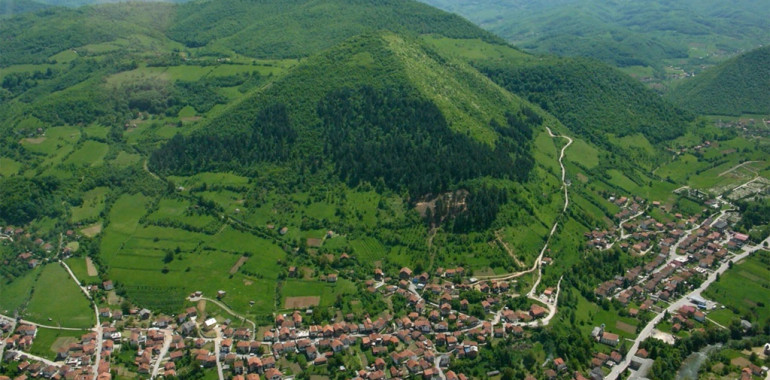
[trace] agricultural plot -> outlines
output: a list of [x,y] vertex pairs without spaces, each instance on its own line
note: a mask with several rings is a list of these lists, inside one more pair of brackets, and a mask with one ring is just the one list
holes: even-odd
[[64,268],[57,264],[48,264],[43,268],[37,281],[34,285],[33,293],[24,314],[25,318],[38,323],[50,325],[58,325],[64,327],[92,327],[94,322],[94,312],[89,301],[74,282]]
[[767,324],[766,316],[770,314],[770,251],[759,251],[746,259],[736,264],[721,276],[720,280],[712,284],[705,293],[704,297],[711,299],[725,306],[725,310],[719,310],[715,317],[719,319],[720,323],[739,318],[747,319],[753,323]]
[[111,160],[110,163],[116,166],[121,167],[126,167],[134,165],[141,161],[141,155],[137,154],[128,153],[124,151],[120,151],[115,159]]
[[308,307],[311,302],[318,301],[318,305],[324,307],[334,305],[338,295],[353,294],[357,291],[355,285],[351,281],[344,279],[340,279],[335,283],[329,283],[317,281],[309,281],[290,279],[283,284],[282,291],[282,306],[287,309]]
[[89,259],[82,257],[74,257],[66,260],[65,261],[77,278],[83,283],[89,283],[93,281],[98,280],[98,276],[93,276],[89,273],[89,269],[86,261]]
[[109,190],[107,187],[97,187],[84,193],[82,197],[82,204],[79,206],[71,208],[71,215],[70,220],[74,223],[78,223],[82,221],[97,218],[104,208],[105,204],[106,196]]
[[[141,227],[139,220],[144,208],[137,210],[135,205],[147,203],[147,199],[141,196],[124,195],[116,201],[111,213],[111,222],[102,240],[102,253],[111,270],[109,274],[112,279],[124,285],[128,298],[138,303],[164,310],[171,310],[182,305],[187,294],[198,289],[211,296],[219,290],[227,291],[227,296],[223,301],[237,311],[249,314],[261,314],[270,312],[274,308],[275,279],[282,268],[277,264],[286,254],[278,247],[264,239],[226,227],[213,236],[181,229],[150,225]],[[184,213],[187,208],[187,202],[173,199],[163,199],[159,204],[159,208],[149,219],[160,216],[171,217]],[[251,257],[234,273],[230,273],[234,265],[244,253]]]
[[26,138],[21,141],[25,148],[33,152],[49,155],[56,151],[59,147],[59,145],[74,145],[79,139],[81,134],[78,128],[66,126],[68,127],[56,127],[47,129],[44,136],[30,138]]
[[110,147],[106,144],[92,140],[87,140],[64,161],[65,164],[72,164],[78,166],[97,166],[103,164],[104,159]]
[[214,229],[218,228],[222,222],[209,215],[198,214],[188,201],[181,199],[174,199],[164,198],[159,201],[157,210],[148,216],[149,222],[162,223],[170,223],[190,226],[197,229],[201,229],[205,228]]
[[581,139],[574,139],[573,144],[570,145],[569,152],[566,156],[567,161],[573,162],[587,169],[591,169],[597,166],[599,162],[598,150]]
[[349,241],[354,253],[358,259],[364,262],[373,262],[382,259],[388,252],[387,248],[374,238],[368,237],[362,237],[358,239]]
[[66,348],[72,343],[76,343],[80,341],[80,337],[88,332],[87,330],[77,331],[42,328],[38,328],[36,337],[29,351],[32,354],[51,360],[55,360],[59,350]]

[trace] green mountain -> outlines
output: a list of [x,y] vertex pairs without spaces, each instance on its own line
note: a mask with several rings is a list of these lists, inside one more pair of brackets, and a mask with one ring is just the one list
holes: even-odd
[[738,56],[683,82],[669,94],[669,99],[684,108],[703,114],[717,115],[770,114],[770,54],[770,47],[763,47]]
[[468,38],[480,37],[490,40],[499,40],[495,36],[479,29],[457,16],[438,12],[433,8],[414,1],[392,0],[379,1],[321,0],[258,1],[239,0],[222,2],[218,1],[195,2],[181,5],[173,22],[168,31],[169,37],[190,47],[206,46],[215,41],[220,45],[244,55],[263,58],[278,58],[301,57],[335,45],[343,40],[366,31],[385,29],[393,31],[423,34],[436,33],[448,36]]
[[689,70],[697,70],[699,65],[722,61],[725,56],[769,42],[770,29],[766,21],[770,13],[764,3],[748,0],[736,1],[713,0],[706,1],[686,0],[609,1],[591,0],[549,0],[543,1],[521,0],[510,1],[492,0],[477,1],[441,0],[425,0],[424,2],[461,15],[523,48],[537,52],[571,56],[592,57],[617,66],[646,66],[662,69],[666,64],[680,67],[685,63]]
[[5,17],[22,14],[23,13],[41,10],[47,7],[48,5],[41,2],[37,2],[29,0],[0,0],[0,17]]
[[[554,253],[563,259],[544,280],[550,287],[577,260],[583,232],[604,225],[618,208],[607,201],[607,193],[643,192],[654,179],[647,170],[658,160],[665,141],[686,133],[690,117],[615,69],[595,61],[532,56],[454,15],[408,0],[256,1],[227,0],[184,3],[120,3],[74,8],[52,8],[4,19],[0,26],[0,119],[0,197],[9,200],[0,207],[1,225],[18,227],[45,241],[56,241],[68,230],[79,237],[75,259],[90,256],[100,276],[82,275],[85,284],[114,280],[119,294],[135,304],[174,313],[184,305],[185,294],[199,289],[210,295],[225,289],[229,307],[264,324],[291,297],[318,296],[322,306],[331,306],[349,294],[364,294],[356,304],[340,301],[345,312],[374,315],[384,307],[382,299],[361,289],[357,281],[377,267],[396,273],[403,265],[422,270],[459,266],[478,273],[496,274],[532,267],[556,221],[563,221],[564,235],[554,242]],[[33,251],[41,260],[54,255],[23,239],[1,247],[3,286],[17,290],[36,279],[28,264],[17,259],[22,251]],[[559,154],[565,140],[546,130],[571,136],[582,153],[566,164],[572,180],[570,213],[565,213]],[[0,310],[24,309],[24,294],[0,298]],[[337,287],[326,286],[320,275],[344,273]],[[307,268],[307,279],[287,278],[289,267]],[[356,260],[345,264],[336,259],[344,252]],[[318,324],[329,319],[319,312]]]

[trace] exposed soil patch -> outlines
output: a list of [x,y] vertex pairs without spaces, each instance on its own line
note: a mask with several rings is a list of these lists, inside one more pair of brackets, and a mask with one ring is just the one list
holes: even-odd
[[620,321],[616,321],[616,328],[627,333],[634,334],[636,333],[636,327],[630,324]]
[[287,309],[307,309],[305,308],[316,306],[320,304],[320,296],[306,296],[302,297],[286,297],[284,308]]
[[749,360],[745,358],[741,357],[736,357],[738,358],[734,358],[731,360],[731,364],[739,367],[740,368],[748,367],[751,364]]
[[47,138],[45,137],[37,137],[35,138],[28,138],[22,139],[22,143],[26,143],[36,145],[43,143]]
[[97,235],[102,231],[102,225],[101,223],[97,223],[93,225],[92,225],[81,230],[84,236],[89,237],[87,238],[92,238]]
[[87,272],[88,276],[94,277],[98,276],[98,272],[93,262],[90,257],[86,257],[86,264]]
[[248,257],[246,256],[242,256],[231,268],[229,272],[231,275],[237,273],[237,272],[242,265],[248,260]]

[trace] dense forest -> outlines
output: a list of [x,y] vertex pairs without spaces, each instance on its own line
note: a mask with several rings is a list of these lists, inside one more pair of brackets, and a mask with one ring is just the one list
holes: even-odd
[[[340,178],[353,187],[363,182],[376,183],[381,181],[389,188],[396,191],[406,190],[414,196],[443,192],[466,180],[486,176],[524,182],[534,164],[529,149],[532,131],[542,120],[531,110],[524,111],[528,116],[508,115],[506,125],[491,123],[500,134],[500,139],[494,148],[452,131],[438,108],[433,104],[404,89],[394,88],[378,89],[365,86],[355,89],[342,89],[330,93],[317,104],[324,158],[331,162]],[[150,165],[161,173],[187,174],[211,170],[240,170],[261,162],[284,162],[290,159],[298,132],[293,126],[285,105],[277,104],[261,111],[251,129],[243,133],[198,133],[188,136],[177,135],[151,156]],[[469,215],[470,220],[457,223],[468,224],[484,217]]]
[[743,114],[770,114],[770,57],[770,47],[763,47],[736,57],[699,75],[684,82],[670,93],[670,99],[685,108],[703,114],[739,116]]
[[418,195],[445,191],[452,185],[474,177],[485,176],[525,181],[534,163],[527,150],[532,134],[530,125],[522,122],[520,131],[511,126],[504,129],[512,135],[501,140],[494,149],[467,136],[452,132],[438,108],[429,102],[409,96],[406,92],[398,89],[375,90],[369,86],[354,90],[343,90],[330,94],[319,103],[318,112],[321,119],[325,138],[325,152],[334,162],[341,176],[352,186],[364,181],[374,182],[381,178],[390,187],[395,189],[404,188],[411,194]]
[[669,140],[682,135],[692,116],[661,99],[658,95],[644,88],[640,83],[608,66],[594,61],[583,59],[555,59],[550,62],[524,65],[509,65],[490,62],[477,63],[478,68],[496,82],[510,91],[526,98],[555,115],[575,132],[589,136],[598,144],[606,139],[607,133],[623,136],[640,133],[653,143]]
[[5,179],[0,179],[0,216],[0,222],[19,226],[30,222],[39,217],[44,216],[54,217],[62,213],[63,207],[56,196],[61,196],[62,185],[60,180],[53,177],[48,176],[29,179],[21,177],[13,177]]
[[264,109],[257,117],[251,129],[240,133],[228,134],[218,134],[198,133],[191,136],[176,135],[160,149],[153,152],[148,163],[160,173],[167,174],[171,173],[189,175],[203,171],[227,171],[250,166],[257,163],[269,161],[274,162],[288,160],[290,151],[290,147],[296,138],[296,133],[290,122],[285,105],[275,104]]

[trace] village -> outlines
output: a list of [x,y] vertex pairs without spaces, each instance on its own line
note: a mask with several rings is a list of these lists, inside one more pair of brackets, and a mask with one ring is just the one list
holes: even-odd
[[[533,328],[545,326],[556,313],[559,289],[550,287],[538,291],[536,282],[526,298],[517,292],[516,274],[492,279],[476,279],[462,267],[440,268],[431,274],[404,267],[394,274],[375,268],[364,284],[368,292],[378,292],[406,308],[358,320],[351,314],[322,325],[308,323],[312,308],[275,314],[271,328],[261,328],[226,307],[227,294],[223,290],[209,298],[201,292],[190,294],[187,300],[194,304],[201,301],[214,302],[233,316],[229,319],[207,317],[191,306],[175,315],[157,315],[150,310],[131,307],[127,311],[94,305],[98,325],[58,351],[53,361],[28,353],[40,328],[51,328],[8,316],[1,317],[0,328],[3,332],[0,350],[3,360],[16,362],[17,379],[37,378],[107,380],[129,368],[142,378],[177,377],[180,367],[216,371],[218,379],[291,379],[299,372],[314,368],[325,368],[325,372],[343,372],[356,379],[376,380],[420,377],[424,379],[468,379],[468,375],[448,370],[453,360],[475,358],[491,341],[525,339]],[[587,247],[606,251],[616,245],[625,253],[645,258],[645,264],[628,269],[625,274],[597,285],[595,297],[613,302],[632,318],[662,314],[667,305],[686,300],[686,304],[667,316],[668,332],[655,329],[651,335],[673,343],[675,333],[702,328],[714,303],[688,293],[747,244],[748,236],[729,231],[730,208],[714,208],[692,216],[670,213],[656,201],[648,205],[640,198],[610,197],[621,210],[614,216],[618,227],[585,233]],[[629,367],[642,377],[651,364],[646,350],[620,350],[623,339],[611,326],[595,326],[590,337],[609,349],[596,352],[591,362],[592,370],[586,374],[572,372],[574,379],[602,379],[616,369]],[[58,262],[67,269],[89,299],[114,288],[112,281],[103,281],[100,286],[82,286],[62,260]],[[543,374],[550,378],[571,373],[564,359],[554,357]],[[341,357],[361,354],[361,369],[350,372]],[[552,263],[552,259],[542,254],[530,272]],[[655,208],[668,220],[658,220],[650,215]],[[336,274],[326,276],[326,281],[336,281]],[[23,261],[36,260],[30,253]]]

